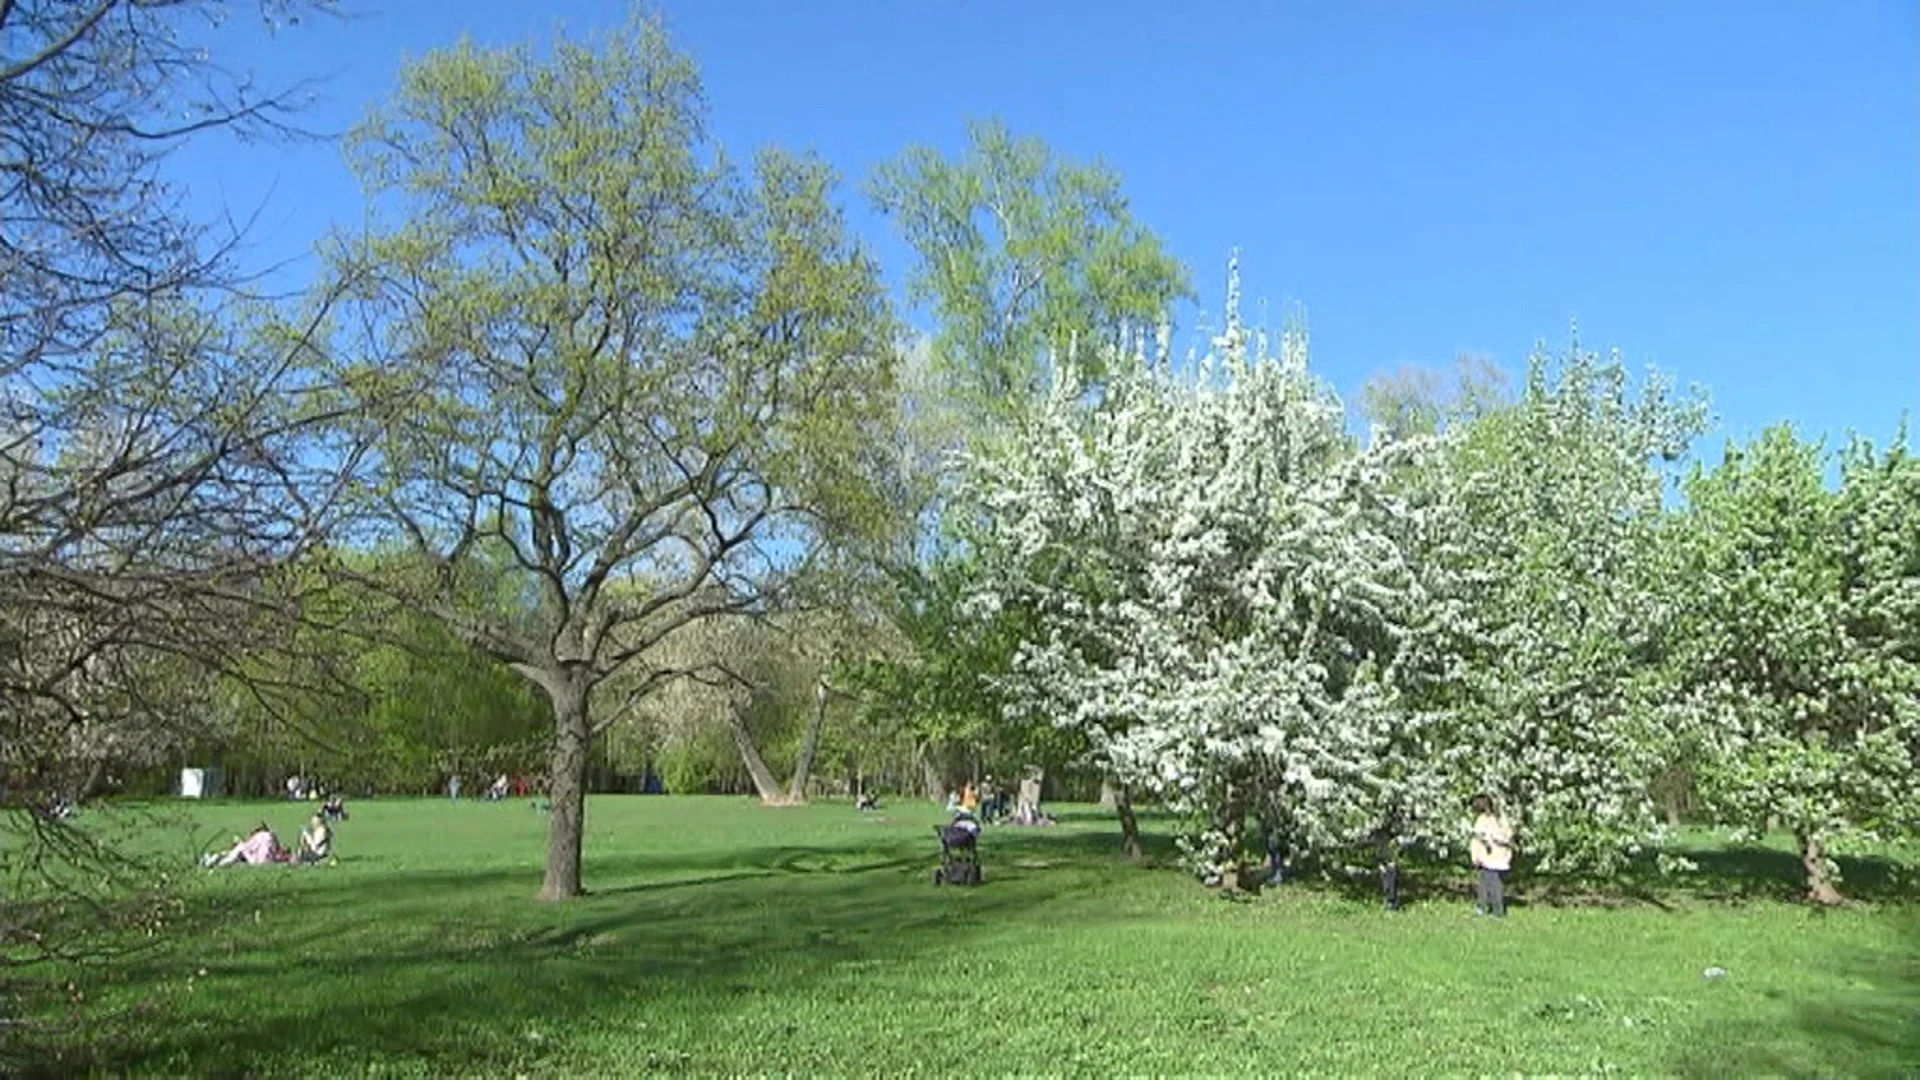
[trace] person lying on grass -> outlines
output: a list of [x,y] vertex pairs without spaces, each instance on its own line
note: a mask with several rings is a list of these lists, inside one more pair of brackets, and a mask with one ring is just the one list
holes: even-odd
[[330,858],[332,836],[331,829],[321,815],[315,814],[300,835],[300,849],[296,861],[302,864],[311,864],[323,862]]
[[230,850],[223,855],[208,857],[207,865],[219,867],[239,864],[262,865],[267,863],[288,861],[289,855],[266,824],[262,821],[245,838],[239,838]]

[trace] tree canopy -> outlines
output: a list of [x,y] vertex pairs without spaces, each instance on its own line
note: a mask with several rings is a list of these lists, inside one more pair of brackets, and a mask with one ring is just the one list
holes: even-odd
[[[593,694],[613,673],[639,671],[624,692],[642,696],[689,672],[661,660],[669,637],[699,622],[779,607],[802,576],[836,550],[886,530],[891,462],[883,447],[893,408],[894,332],[874,264],[847,235],[824,164],[772,150],[744,177],[708,144],[698,76],[654,23],[643,20],[589,41],[561,41],[547,60],[524,48],[486,50],[468,43],[427,56],[404,71],[398,93],[350,142],[371,197],[394,207],[393,225],[335,243],[337,274],[358,293],[354,319],[335,344],[333,379],[351,387],[380,440],[355,479],[364,528],[412,548],[421,571],[363,582],[409,601],[539,686],[554,705],[553,836],[543,896],[577,894],[582,790]],[[455,589],[462,566],[495,544],[533,605],[525,620],[503,620],[460,604]]]

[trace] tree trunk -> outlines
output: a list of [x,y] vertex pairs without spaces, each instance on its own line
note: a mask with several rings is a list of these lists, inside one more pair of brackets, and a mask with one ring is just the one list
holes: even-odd
[[788,800],[797,805],[805,802],[809,777],[817,750],[828,701],[829,688],[823,677],[816,684],[814,708],[807,728],[804,734],[788,791]]
[[105,757],[95,757],[89,763],[87,772],[71,795],[71,802],[76,806],[85,802],[95,794],[104,776],[106,765]]
[[1802,833],[1796,835],[1801,851],[1801,859],[1807,886],[1807,897],[1810,902],[1823,906],[1834,906],[1844,902],[1844,898],[1832,881],[1827,864],[1826,854],[1821,839],[1815,835]]
[[920,760],[924,794],[934,803],[944,803],[948,793],[941,770],[929,751],[923,751]]
[[1131,802],[1130,792],[1125,785],[1115,785],[1111,788],[1114,797],[1113,804],[1118,815],[1122,830],[1123,852],[1129,860],[1139,861],[1143,856],[1143,849],[1140,839],[1137,821]]
[[1034,767],[1027,770],[1020,780],[1016,800],[1016,819],[1025,822],[1032,822],[1037,820],[1042,797],[1045,773],[1043,768]]
[[1216,812],[1214,824],[1221,837],[1219,858],[1220,889],[1228,894],[1244,891],[1241,845],[1245,820],[1245,810],[1238,785],[1229,782]]
[[551,755],[549,789],[550,819],[547,867],[539,898],[552,902],[582,895],[581,877],[584,801],[590,732],[586,708],[586,694],[575,686],[558,691],[549,689],[555,713],[556,737]]
[[782,805],[786,801],[774,776],[757,749],[747,728],[735,709],[729,707],[726,711],[730,730],[761,801],[766,805]]

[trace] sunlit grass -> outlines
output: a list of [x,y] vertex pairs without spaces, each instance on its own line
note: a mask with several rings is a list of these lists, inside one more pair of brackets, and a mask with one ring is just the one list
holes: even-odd
[[586,899],[559,906],[536,903],[547,819],[526,802],[368,801],[338,830],[339,866],[191,870],[193,845],[241,831],[261,817],[290,837],[307,810],[282,804],[192,806],[193,832],[153,828],[146,841],[190,876],[188,912],[152,950],[84,988],[119,1019],[91,1031],[94,1069],[157,1075],[429,1075],[628,1076],[651,1072],[933,1075],[1206,1073],[1352,1075],[1510,1074],[1913,1075],[1920,1058],[1920,926],[1885,865],[1875,865],[1880,901],[1826,914],[1772,899],[1717,900],[1737,878],[1771,880],[1790,892],[1791,856],[1758,851],[1722,856],[1683,888],[1607,905],[1553,906],[1521,900],[1507,921],[1474,919],[1450,869],[1422,869],[1408,910],[1387,914],[1362,893],[1293,884],[1241,904],[1216,899],[1179,872],[1124,864],[1112,819],[1084,807],[1051,829],[991,828],[982,842],[988,883],[974,891],[933,887],[935,808],[913,803],[862,816],[843,803],[773,811],[740,799],[604,797],[589,806]]

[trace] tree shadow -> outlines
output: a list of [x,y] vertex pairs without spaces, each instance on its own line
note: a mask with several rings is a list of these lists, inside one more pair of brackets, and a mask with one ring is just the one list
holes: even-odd
[[1713,1024],[1702,1030],[1675,1062],[1675,1073],[1687,1077],[1762,1076],[1911,1078],[1920,1075],[1920,917],[1908,913],[1899,945],[1887,950],[1850,949],[1830,957],[1830,972],[1845,977],[1846,989],[1825,998],[1792,1002],[1787,1023],[1751,1021]]
[[[1662,871],[1652,855],[1636,858],[1612,876],[1542,872],[1523,856],[1506,879],[1509,906],[1582,907],[1648,906],[1671,911],[1678,902],[1741,903],[1761,901],[1795,903],[1805,898],[1805,884],[1797,855],[1761,845],[1732,845],[1718,848],[1689,848],[1678,852],[1692,862],[1692,867]],[[1408,848],[1400,861],[1399,889],[1402,902],[1444,901],[1469,902],[1474,893],[1472,871],[1459,859],[1444,859],[1419,848]],[[1912,868],[1897,859],[1876,855],[1839,856],[1840,885],[1849,902],[1908,903],[1916,897]],[[1348,900],[1380,900],[1378,872],[1308,865],[1298,868],[1298,877],[1320,883]]]
[[[600,1013],[618,1019],[651,1001],[702,1001],[721,1014],[757,993],[815,987],[865,963],[907,961],[926,950],[958,948],[966,938],[1012,920],[1101,918],[1096,876],[1116,865],[1104,837],[1025,830],[982,838],[988,883],[977,889],[934,888],[924,871],[938,863],[938,844],[903,834],[852,842],[596,859],[589,869],[605,887],[567,905],[542,905],[530,899],[539,871],[515,865],[363,875],[286,875],[271,918],[231,919],[121,971],[125,995],[154,1003],[150,1013],[95,1044],[90,1060],[45,1063],[41,1076],[89,1072],[221,1076],[364,1070],[366,1062],[438,1075],[555,1070],[554,1051],[529,1033],[576,1029]],[[233,909],[233,897],[208,896],[203,914]],[[275,891],[263,877],[260,900]]]

